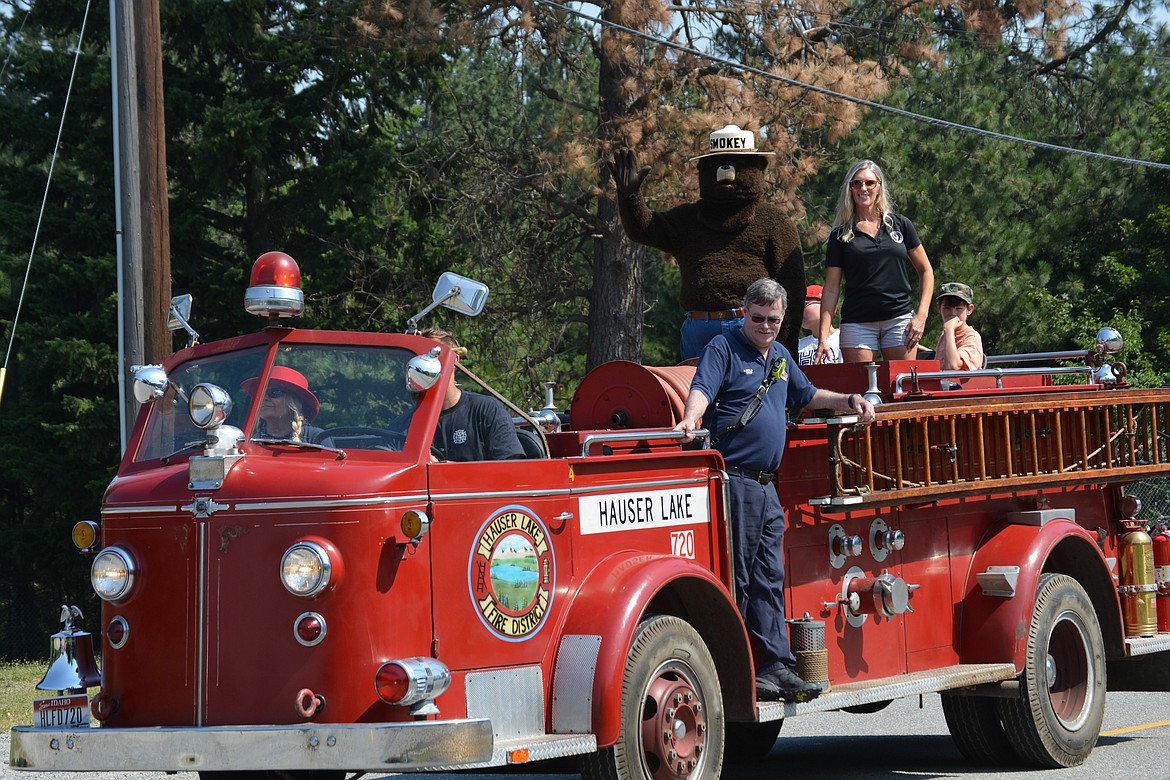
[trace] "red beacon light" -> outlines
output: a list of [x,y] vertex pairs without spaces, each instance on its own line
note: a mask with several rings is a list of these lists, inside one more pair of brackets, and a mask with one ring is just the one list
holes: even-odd
[[295,260],[285,253],[274,251],[263,254],[254,262],[251,272],[249,286],[245,294],[245,307],[248,312],[260,316],[268,316],[272,322],[281,317],[292,317],[302,314],[304,307],[304,299],[299,268]]

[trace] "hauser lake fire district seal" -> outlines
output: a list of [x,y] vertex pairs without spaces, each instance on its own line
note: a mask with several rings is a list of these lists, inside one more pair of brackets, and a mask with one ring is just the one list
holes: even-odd
[[510,506],[500,510],[487,520],[480,530],[469,561],[469,590],[477,612],[485,626],[496,636],[509,641],[523,641],[535,634],[543,624],[553,597],[555,582],[555,561],[547,529],[537,517],[524,507]]

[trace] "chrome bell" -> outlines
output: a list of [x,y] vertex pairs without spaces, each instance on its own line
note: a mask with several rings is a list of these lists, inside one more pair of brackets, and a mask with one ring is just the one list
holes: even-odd
[[47,672],[35,688],[42,690],[67,691],[80,691],[101,685],[101,677],[94,658],[91,634],[74,628],[73,619],[82,617],[82,612],[77,606],[62,605],[60,621],[64,624],[63,630],[51,636],[52,657]]

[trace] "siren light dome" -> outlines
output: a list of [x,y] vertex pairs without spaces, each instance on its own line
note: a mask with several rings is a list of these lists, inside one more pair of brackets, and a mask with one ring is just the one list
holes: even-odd
[[250,276],[249,287],[245,294],[245,307],[248,312],[272,319],[297,316],[303,312],[304,302],[299,266],[291,256],[279,251],[272,251],[262,255],[254,262]]

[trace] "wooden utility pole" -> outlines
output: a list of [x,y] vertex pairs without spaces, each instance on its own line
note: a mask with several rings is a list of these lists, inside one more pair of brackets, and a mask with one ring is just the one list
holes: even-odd
[[116,170],[120,329],[119,336],[122,443],[124,450],[137,408],[128,378],[130,365],[161,362],[172,350],[167,324],[170,296],[169,223],[162,74],[161,34],[158,0],[111,0],[111,29],[116,150]]

